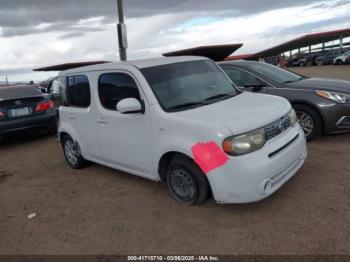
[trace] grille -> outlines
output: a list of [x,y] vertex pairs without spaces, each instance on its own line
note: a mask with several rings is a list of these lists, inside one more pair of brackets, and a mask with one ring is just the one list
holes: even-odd
[[266,133],[267,140],[271,139],[282,133],[288,129],[290,126],[291,128],[291,124],[288,113],[287,115],[276,121],[271,124],[268,125],[264,128]]

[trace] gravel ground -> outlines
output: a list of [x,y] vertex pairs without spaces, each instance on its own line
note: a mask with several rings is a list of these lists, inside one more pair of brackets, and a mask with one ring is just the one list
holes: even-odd
[[[218,205],[211,199],[200,207],[184,206],[177,203],[170,197],[165,185],[140,178],[96,164],[82,170],[73,170],[66,164],[60,147],[54,137],[24,137],[11,139],[0,142],[0,254],[180,254],[350,254],[350,164],[350,134],[322,137],[309,144],[309,157],[302,169],[293,178],[271,197],[257,203],[240,205]],[[318,74],[323,76],[327,73],[331,77],[328,67],[305,68],[305,74],[312,74],[312,70],[317,70]],[[349,78],[350,67],[335,67],[343,72],[342,78]],[[26,217],[32,213],[37,214],[32,218]]]

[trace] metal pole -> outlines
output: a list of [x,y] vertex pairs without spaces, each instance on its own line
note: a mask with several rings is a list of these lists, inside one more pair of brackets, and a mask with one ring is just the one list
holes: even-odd
[[118,38],[119,48],[120,60],[122,61],[126,61],[127,59],[127,55],[126,51],[127,45],[127,35],[126,26],[124,23],[123,1],[124,0],[117,0],[118,10],[118,16],[119,22],[117,26],[118,30]]
[[340,36],[340,41],[339,39],[340,43],[339,45],[340,49],[339,47],[340,50],[340,53],[342,53],[343,47],[343,36]]
[[8,77],[6,76],[5,80],[6,78],[6,86],[10,85],[9,84],[8,81]]

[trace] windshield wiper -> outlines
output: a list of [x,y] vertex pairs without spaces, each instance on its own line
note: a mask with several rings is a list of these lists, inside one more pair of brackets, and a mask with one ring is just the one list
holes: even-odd
[[215,100],[216,99],[223,98],[225,99],[230,98],[234,96],[234,93],[222,93],[224,94],[220,94],[209,97],[204,100],[205,101]]
[[166,108],[170,111],[178,109],[188,108],[189,107],[193,107],[198,105],[202,105],[206,103],[200,102],[189,102],[187,103],[176,105],[168,108]]

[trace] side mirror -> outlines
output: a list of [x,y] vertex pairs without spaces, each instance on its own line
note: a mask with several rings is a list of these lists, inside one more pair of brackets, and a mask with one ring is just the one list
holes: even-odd
[[143,107],[140,102],[140,101],[135,98],[125,98],[118,102],[116,106],[117,111],[124,114],[137,113],[142,113],[144,112]]

